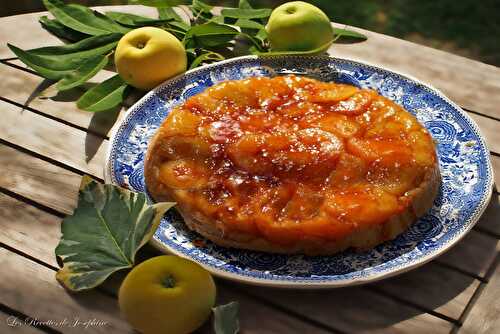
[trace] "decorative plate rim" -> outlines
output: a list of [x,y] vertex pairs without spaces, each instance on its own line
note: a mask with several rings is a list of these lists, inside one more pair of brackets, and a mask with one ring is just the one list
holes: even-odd
[[[187,258],[199,264],[213,274],[218,277],[253,285],[286,288],[314,289],[323,288],[332,288],[359,285],[377,281],[407,272],[425,264],[446,252],[460,241],[475,225],[481,217],[489,204],[492,195],[494,182],[494,173],[490,157],[488,155],[486,170],[489,177],[485,184],[486,193],[482,197],[475,210],[471,213],[471,217],[462,223],[466,228],[456,235],[427,254],[421,256],[407,265],[382,271],[371,273],[369,276],[345,279],[312,281],[299,279],[289,280],[258,278],[225,271],[204,263],[162,243],[154,237],[149,241],[153,246],[162,252],[176,255]],[[110,133],[104,168],[104,182],[113,183],[111,158],[114,140],[118,132],[126,123],[133,112],[170,82],[199,71],[235,62],[263,58],[255,55],[235,57],[189,70],[160,84],[147,93],[123,113],[116,122]],[[336,57],[329,55],[304,56],[290,55],[278,55],[274,56],[265,56],[265,58],[294,58],[301,57],[311,59],[322,59],[327,58],[354,63],[392,73],[422,86],[429,90],[454,108],[472,127],[477,133],[482,146],[489,152],[488,146],[477,124],[462,108],[452,101],[443,93],[430,84],[405,73],[390,69],[361,60]]]

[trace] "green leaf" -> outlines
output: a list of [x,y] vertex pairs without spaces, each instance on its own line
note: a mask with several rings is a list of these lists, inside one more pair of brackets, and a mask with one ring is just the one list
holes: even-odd
[[185,42],[190,39],[194,40],[199,46],[206,47],[212,47],[222,45],[227,43],[232,40],[235,36],[239,34],[239,31],[231,26],[210,22],[203,24],[194,26],[190,28],[186,34]]
[[202,11],[200,12],[206,13],[210,13],[213,8],[213,6],[207,4],[199,0],[194,0],[192,1],[192,5],[191,7],[197,12]]
[[121,269],[130,268],[134,265],[136,252],[150,240],[165,212],[175,204],[170,202],[149,205],[144,193],[135,193],[111,184],[100,184],[84,176],[80,187],[78,205],[73,214],[64,219],[61,226],[62,237],[54,253],[63,260],[63,266],[56,274],[57,280],[67,288],[74,291],[79,291],[93,288],[102,283],[110,274]]
[[265,28],[261,28],[254,37],[263,43],[267,40],[267,30],[266,32]]
[[43,16],[39,18],[39,22],[44,29],[48,31],[52,34],[59,38],[63,39],[67,41],[74,42],[79,41],[89,36],[88,35],[74,30],[63,25],[56,20],[50,20],[47,16]]
[[117,12],[110,11],[112,12],[106,12],[106,16],[116,22],[122,25],[132,27],[141,27],[151,25],[156,25],[164,23],[169,21],[173,19],[154,19],[146,17],[133,14]]
[[172,7],[180,5],[186,5],[190,3],[190,1],[186,0],[129,0],[128,2],[129,4],[138,5],[142,5],[152,7],[161,8],[165,8]]
[[124,80],[119,75],[115,75],[84,93],[77,101],[77,107],[83,110],[94,112],[98,112],[108,110],[120,104],[126,97],[129,91],[128,86]]
[[339,36],[340,37],[347,37],[357,39],[367,40],[368,37],[360,33],[353,31],[345,29],[333,28],[333,30],[334,34]]
[[223,16],[219,16],[215,15],[211,17],[207,22],[211,22],[219,24],[225,24],[225,20]]
[[108,35],[93,36],[76,43],[58,46],[38,48],[25,51],[18,48],[12,45],[8,44],[8,46],[18,57],[21,61],[33,69],[45,78],[57,80],[62,78],[67,75],[73,70],[77,68],[87,59],[94,56],[105,54],[114,49],[122,34],[106,34]]
[[107,65],[108,61],[108,56],[98,55],[93,57],[89,58],[85,61],[75,70],[70,73],[62,79],[57,83],[56,88],[61,91],[72,89],[85,83]]
[[253,21],[253,20],[241,18],[242,19],[239,19],[233,24],[241,28],[248,29],[257,29],[255,30],[265,29],[265,26],[260,23]]
[[131,30],[118,24],[117,24],[102,14],[95,12],[84,6],[72,4],[66,5],[59,0],[43,0],[43,2],[48,11],[63,25],[72,29],[86,34],[95,36],[105,34],[112,32],[125,33]]
[[190,25],[184,22],[178,21],[171,21],[167,23],[169,24],[167,25],[172,26],[181,30],[184,32],[186,32],[190,29]]
[[243,31],[240,35],[250,41],[256,49],[257,50],[263,52],[261,51],[265,51],[264,50],[260,41],[256,38],[249,34],[243,33]]
[[251,9],[231,8],[224,8],[221,12],[222,16],[226,17],[235,18],[253,19],[254,18],[265,18],[269,17],[272,11],[272,10],[267,8],[259,9]]
[[172,19],[177,22],[183,22],[183,19],[175,12],[173,8],[167,7],[163,7],[157,9],[159,15],[159,19],[164,19],[168,20]]
[[43,66],[46,66],[43,59],[35,55],[33,55],[8,43],[7,45],[12,52],[25,64],[34,70],[43,77],[48,79],[57,80],[62,78],[70,73],[71,73],[71,69],[64,70],[60,70],[50,69]]
[[238,8],[243,9],[253,9],[253,8],[247,0],[240,0],[239,3]]
[[203,63],[217,61],[226,59],[223,56],[218,53],[206,50],[204,50],[205,52],[195,58],[191,64],[189,69],[192,69],[198,66]]
[[239,331],[239,322],[238,318],[239,302],[230,302],[230,303],[212,308],[214,316],[214,328],[215,334],[237,334]]

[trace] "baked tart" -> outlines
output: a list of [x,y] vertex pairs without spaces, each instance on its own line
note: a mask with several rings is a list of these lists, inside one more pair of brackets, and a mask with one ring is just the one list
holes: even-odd
[[148,191],[156,201],[175,201],[188,227],[219,245],[254,250],[282,253],[303,253],[311,255],[330,255],[350,247],[361,250],[371,248],[400,234],[413,222],[431,208],[439,187],[440,177],[434,142],[426,129],[405,109],[374,91],[344,84],[328,83],[304,77],[292,76],[260,77],[219,83],[192,97],[172,110],[150,142],[145,161],[145,178]]

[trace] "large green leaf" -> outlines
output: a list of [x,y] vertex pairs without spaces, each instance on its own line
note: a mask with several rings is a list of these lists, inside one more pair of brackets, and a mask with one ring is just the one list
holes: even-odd
[[235,18],[253,19],[256,18],[265,18],[269,17],[272,11],[272,10],[267,8],[259,9],[252,9],[232,8],[224,8],[221,12],[222,16],[226,17]]
[[64,55],[67,56],[75,53],[82,52],[96,52],[96,50],[106,49],[105,53],[114,47],[122,36],[121,34],[115,33],[108,33],[108,34],[96,36],[92,36],[75,43],[56,46],[52,46],[44,47],[33,49],[26,51],[32,54],[43,56],[60,56]]
[[107,34],[111,32],[125,33],[131,30],[118,24],[117,24],[102,14],[93,11],[89,8],[84,6],[72,4],[66,6],[61,0],[43,0],[43,2],[48,11],[63,25],[80,32],[91,35],[98,35]]
[[238,8],[243,9],[253,9],[253,8],[248,1],[249,0],[239,0]]
[[177,22],[183,22],[183,19],[175,12],[173,8],[167,7],[160,7],[162,8],[157,8],[159,19],[172,19],[176,21]]
[[212,308],[214,316],[214,330],[215,334],[237,334],[239,330],[238,312],[239,306],[239,302],[230,302],[230,303]]
[[265,29],[265,26],[255,21],[248,19],[240,18],[242,19],[239,19],[233,24],[241,28],[248,29],[254,29],[256,30]]
[[360,33],[350,30],[345,29],[333,28],[333,33],[339,37],[344,37],[356,39],[366,40],[367,38],[368,37]]
[[83,110],[94,112],[98,112],[108,110],[117,106],[125,99],[129,91],[128,86],[124,80],[119,75],[115,75],[84,93],[77,101],[77,107]]
[[73,42],[79,41],[85,38],[90,37],[88,35],[74,30],[63,25],[56,20],[50,20],[47,16],[43,16],[38,19],[43,28],[51,33],[57,37],[68,41]]
[[162,8],[178,6],[179,5],[186,5],[191,3],[191,1],[185,0],[129,0],[128,2],[129,4],[138,5],[142,5],[152,7]]
[[203,47],[212,47],[222,45],[227,43],[232,40],[235,36],[239,34],[239,31],[231,26],[210,22],[203,24],[194,26],[190,28],[186,34],[185,42],[190,39],[195,40],[197,44]]
[[154,19],[146,17],[133,14],[119,12],[115,12],[111,11],[106,13],[105,15],[114,21],[125,26],[134,27],[153,26],[164,23],[174,19]]
[[62,79],[57,83],[56,88],[61,91],[72,89],[85,83],[107,65],[108,61],[108,57],[103,55],[98,55],[93,57],[89,58],[85,61],[75,70],[70,73]]
[[190,25],[184,22],[180,21],[170,21],[168,24],[168,25],[181,30],[181,31],[186,32],[190,29]]
[[176,203],[159,203],[151,205],[147,203],[145,194],[132,192],[114,185],[97,183],[88,177],[84,177],[80,188],[78,205],[73,214],[64,219],[61,226],[62,237],[54,253],[62,259],[63,266],[56,274],[57,280],[70,290],[78,291],[92,288],[102,283],[110,274],[121,269],[130,268],[134,265],[137,250],[149,241],[156,229],[164,213]]
[[8,43],[8,47],[18,56],[21,61],[36,71],[45,78],[57,80],[62,78],[77,68],[90,57],[105,54],[113,50],[121,36],[120,34],[115,33],[99,36],[93,36],[76,43],[57,46],[38,48],[25,51],[18,48]]

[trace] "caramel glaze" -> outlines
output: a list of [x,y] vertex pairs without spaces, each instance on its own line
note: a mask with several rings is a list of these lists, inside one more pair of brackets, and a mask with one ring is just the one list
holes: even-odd
[[274,78],[259,77],[220,83],[189,99],[170,113],[159,130],[161,159],[157,171],[160,187],[184,209],[216,221],[221,231],[233,231],[258,236],[279,244],[289,244],[308,237],[330,240],[343,238],[363,226],[381,224],[411,205],[408,193],[420,184],[427,170],[436,164],[435,146],[430,135],[414,117],[400,106],[373,91],[348,85],[322,82],[299,76],[282,76]]

